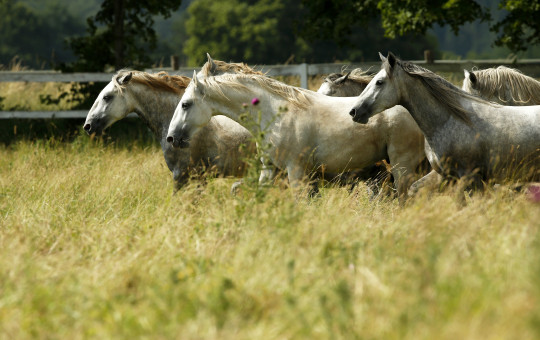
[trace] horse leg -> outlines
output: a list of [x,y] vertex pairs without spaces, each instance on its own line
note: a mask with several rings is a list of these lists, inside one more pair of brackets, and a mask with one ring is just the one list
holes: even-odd
[[[288,175],[289,183],[292,189],[297,193],[301,190],[304,183],[305,177],[306,179],[305,167],[295,162],[291,164],[287,165],[287,171]],[[310,181],[310,187],[308,193],[308,197],[313,197],[317,195],[318,191],[318,185],[316,181]]]
[[[392,174],[394,178],[394,185],[397,191],[399,200],[402,204],[406,200],[408,188],[415,178],[418,165],[425,159],[425,153],[421,139],[411,141],[407,139],[397,137],[389,142],[387,151],[390,162]],[[412,143],[415,141],[419,143]]]
[[261,157],[262,167],[259,178],[259,184],[266,184],[272,181],[276,176],[277,172],[277,168],[268,160],[264,157]]
[[394,178],[394,185],[396,189],[398,194],[398,200],[403,204],[407,197],[407,191],[408,187],[414,177],[416,167],[420,161],[415,158],[417,157],[408,157],[408,155],[389,155],[390,163],[391,167],[391,172]]
[[485,187],[484,183],[480,174],[476,170],[461,176],[457,184],[457,189],[456,196],[458,203],[463,207],[466,203],[466,192],[473,193],[477,190],[483,191]]
[[[259,185],[264,185],[270,183],[276,176],[278,172],[277,168],[269,161],[266,158],[262,157],[260,159],[262,166],[259,177],[258,181]],[[232,184],[231,189],[231,194],[236,195],[240,189],[244,182],[242,178]]]
[[416,195],[420,189],[425,188],[432,190],[436,188],[442,181],[443,177],[434,170],[432,171],[420,179],[414,182],[409,188],[407,193],[408,197],[412,197]]

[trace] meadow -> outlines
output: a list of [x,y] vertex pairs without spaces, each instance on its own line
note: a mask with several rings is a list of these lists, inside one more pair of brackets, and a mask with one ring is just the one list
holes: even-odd
[[234,179],[207,178],[204,184],[195,180],[173,195],[171,176],[158,145],[137,121],[118,122],[104,139],[91,139],[80,131],[80,122],[54,122],[38,123],[9,122],[0,128],[11,138],[0,146],[0,339],[98,338],[103,339],[164,338],[193,339],[536,339],[540,337],[540,205],[506,186],[470,196],[464,206],[458,203],[452,187],[438,193],[423,193],[403,206],[391,198],[370,199],[363,182],[351,191],[328,184],[316,199],[300,199],[282,186],[259,187],[247,183],[235,197],[229,192]]

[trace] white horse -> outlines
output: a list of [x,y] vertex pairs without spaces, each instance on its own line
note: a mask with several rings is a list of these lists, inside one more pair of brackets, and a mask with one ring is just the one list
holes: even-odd
[[[364,126],[353,123],[348,116],[348,110],[356,98],[342,98],[330,97],[311,91],[287,85],[265,76],[246,74],[228,74],[199,80],[194,76],[176,110],[169,129],[167,140],[175,146],[186,145],[197,131],[208,123],[212,115],[223,114],[248,127],[256,122],[256,126],[251,129],[255,133],[263,131],[266,143],[270,146],[269,156],[273,164],[282,169],[286,169],[290,184],[295,188],[312,170],[335,173],[364,168],[388,157],[393,168],[395,184],[399,194],[405,193],[410,176],[423,158],[422,137],[411,138],[410,130],[415,128],[409,126],[401,109],[390,110],[383,116],[377,117]],[[242,103],[250,103],[254,97],[260,104],[243,109]],[[247,110],[248,121],[241,119],[240,113]]]
[[135,112],[147,125],[161,144],[166,163],[173,174],[176,189],[180,188],[189,178],[190,172],[195,171],[200,173],[205,170],[214,171],[223,176],[243,176],[245,166],[244,159],[248,154],[253,152],[254,148],[249,131],[233,121],[223,116],[213,118],[206,126],[193,136],[190,148],[186,149],[175,149],[165,140],[170,121],[190,79],[186,77],[170,76],[165,73],[154,74],[132,71],[121,71],[113,77],[111,82],[101,91],[88,114],[83,129],[89,134],[101,134],[103,130],[125,117],[131,112]]
[[540,162],[540,106],[513,107],[500,105],[480,99],[463,91],[432,72],[411,63],[399,60],[390,52],[386,59],[381,54],[382,68],[351,107],[350,114],[355,122],[366,124],[375,114],[396,105],[401,105],[407,108],[426,137],[428,154],[428,158],[433,168],[440,174],[448,178],[465,178],[471,181],[474,186],[482,188],[484,181],[492,179],[537,179],[540,174],[537,167]]
[[[197,79],[203,79],[207,77],[223,75],[224,74],[256,74],[264,76],[265,74],[250,67],[244,63],[229,63],[219,60],[215,60],[207,53],[208,60],[197,74]],[[380,168],[374,165],[373,167],[367,167],[363,169],[348,173],[333,174],[327,173],[319,173],[320,177],[338,184],[355,184],[357,179],[364,180],[377,182],[381,174]],[[259,179],[259,183],[263,183],[268,182],[275,178],[279,171],[271,162],[263,157],[261,159],[262,167]],[[370,188],[374,193],[378,188]],[[238,185],[242,182],[237,182],[236,185]]]
[[500,67],[474,71],[464,70],[465,77],[462,88],[466,92],[476,95],[484,99],[505,105],[514,106],[540,105],[540,82],[531,77],[522,74],[519,70],[510,68],[503,66],[498,66]]
[[369,75],[360,68],[356,68],[344,75],[339,73],[333,73],[328,75],[324,80],[317,92],[330,96],[339,97],[351,97],[360,95],[372,78],[373,77]]

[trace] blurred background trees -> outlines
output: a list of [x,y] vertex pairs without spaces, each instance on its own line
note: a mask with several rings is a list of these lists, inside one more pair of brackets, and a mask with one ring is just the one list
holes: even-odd
[[431,49],[437,58],[498,58],[516,55],[523,57],[540,57],[540,23],[536,18],[540,17],[540,0],[436,0],[432,1],[372,0],[158,0],[137,1],[129,0],[0,0],[0,62],[6,69],[15,59],[31,69],[58,68],[68,71],[94,71],[111,70],[125,67],[142,68],[154,65],[169,66],[169,55],[178,55],[182,65],[201,66],[208,51],[217,59],[261,64],[376,60],[378,51],[394,51],[406,59],[422,59],[424,49]]

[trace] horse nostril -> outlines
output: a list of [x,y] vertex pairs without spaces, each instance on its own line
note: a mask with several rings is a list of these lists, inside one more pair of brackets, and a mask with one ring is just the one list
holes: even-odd
[[167,136],[166,140],[167,142],[172,144],[174,141],[174,137],[172,136]]
[[349,111],[350,116],[354,118],[356,114],[356,109],[354,108],[352,109],[351,109],[350,113]]
[[83,129],[88,132],[89,130],[90,132],[91,127],[92,126],[88,123],[84,125]]

